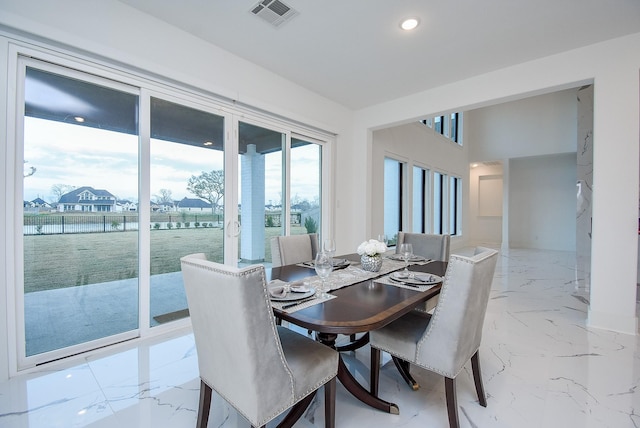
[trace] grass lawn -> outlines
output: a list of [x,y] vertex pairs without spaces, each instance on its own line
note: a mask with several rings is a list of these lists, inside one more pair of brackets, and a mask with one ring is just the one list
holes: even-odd
[[[126,232],[96,233],[47,235],[24,235],[24,271],[25,293],[36,291],[84,285],[138,277],[138,232]],[[204,252],[211,260],[222,261],[223,253],[223,230],[215,228],[151,230],[151,275],[180,271],[180,257],[194,252]],[[270,238],[280,233],[281,228],[265,228],[265,261],[271,261]],[[293,227],[292,234],[306,233],[305,227]]]

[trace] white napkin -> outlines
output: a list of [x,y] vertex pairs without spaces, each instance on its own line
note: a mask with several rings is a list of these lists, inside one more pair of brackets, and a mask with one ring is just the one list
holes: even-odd
[[293,292],[303,293],[311,290],[311,285],[305,284],[302,280],[290,282],[285,282],[281,280],[277,279],[269,282],[268,289],[270,295],[274,297],[281,298],[285,297],[290,291]]

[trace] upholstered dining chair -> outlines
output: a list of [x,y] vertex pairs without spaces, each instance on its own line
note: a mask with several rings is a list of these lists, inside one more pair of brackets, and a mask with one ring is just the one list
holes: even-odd
[[318,251],[318,233],[295,235],[282,236],[278,236],[271,238],[271,246],[272,266],[276,267],[308,261],[314,260]]
[[408,243],[412,244],[414,254],[430,259],[438,261],[448,261],[450,254],[450,235],[447,235],[418,233],[398,232],[397,241],[396,252],[399,252],[400,245],[404,243]]
[[443,375],[445,379],[445,388],[449,422],[451,427],[459,427],[455,379],[467,362],[471,359],[473,376],[480,405],[487,407],[480,369],[479,354],[483,325],[498,252],[489,248],[477,247],[473,257],[451,256],[442,286],[439,301],[433,314],[412,311],[392,323],[370,333],[371,357],[370,387],[372,394],[378,395],[380,351],[385,351],[398,358],[427,370]]
[[230,267],[206,260],[204,254],[193,254],[181,258],[181,266],[198,357],[199,372],[201,380],[197,427],[206,428],[210,410],[213,389],[250,422],[253,427],[261,427],[290,408],[281,425],[290,426],[301,416],[318,389],[324,385],[325,413],[325,427],[335,427],[335,397],[338,356],[336,351],[305,336],[275,324],[266,284],[264,266],[256,265],[243,268]]
[[[448,261],[450,254],[450,235],[442,234],[408,233],[399,231],[397,239],[396,253],[399,252],[400,245],[403,243],[408,243],[412,244],[414,254],[429,259],[437,261]],[[439,296],[435,296],[418,307],[418,310],[427,312],[432,310],[437,304]]]

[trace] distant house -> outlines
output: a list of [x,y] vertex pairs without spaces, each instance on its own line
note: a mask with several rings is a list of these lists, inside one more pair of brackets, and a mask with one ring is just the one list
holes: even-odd
[[58,212],[116,212],[116,197],[106,190],[85,186],[74,190],[61,196],[58,205]]
[[116,203],[116,211],[121,212],[133,212],[137,211],[137,203],[129,201],[130,200],[117,200]]
[[199,212],[207,210],[211,210],[211,204],[201,199],[197,198],[187,198],[185,197],[177,203],[177,207],[178,211],[185,212]]
[[51,210],[52,206],[48,203],[39,197],[31,201],[23,201],[23,207],[25,212],[36,213],[46,211],[44,212]]
[[34,207],[49,208],[50,206],[47,202],[42,199],[38,197],[38,198],[35,199],[31,201],[31,205]]
[[165,212],[167,212],[176,211],[176,207],[177,201],[172,201],[174,202],[162,202],[158,203],[159,208],[160,206],[160,211]]

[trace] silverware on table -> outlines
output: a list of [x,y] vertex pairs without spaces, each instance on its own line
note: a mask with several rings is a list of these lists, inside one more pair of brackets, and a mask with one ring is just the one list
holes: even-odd
[[393,282],[394,282],[411,287],[418,288],[420,288],[420,286],[418,285],[406,282],[399,279],[397,279],[391,276],[389,276],[389,279]]
[[283,310],[286,309],[290,308],[306,303],[315,299],[315,295],[313,296],[311,296],[298,301],[283,305],[282,308]]

